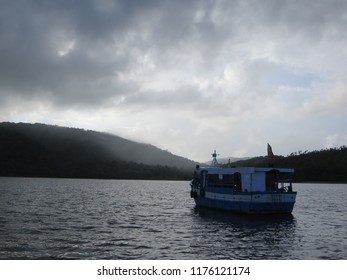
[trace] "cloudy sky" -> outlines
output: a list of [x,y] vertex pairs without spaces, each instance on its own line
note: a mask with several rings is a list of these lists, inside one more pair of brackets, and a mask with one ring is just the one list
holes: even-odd
[[231,0],[227,1],[197,0],[82,0],[78,1],[68,0],[0,0],[0,121],[36,122],[89,129],[112,133],[129,139],[152,144],[176,154],[196,160],[207,160],[215,148],[221,157],[266,155],[266,143],[270,143],[275,154],[287,155],[292,152],[337,147],[347,144],[347,0]]

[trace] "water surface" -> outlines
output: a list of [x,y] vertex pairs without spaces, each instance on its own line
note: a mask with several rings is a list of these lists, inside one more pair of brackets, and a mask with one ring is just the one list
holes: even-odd
[[0,259],[300,259],[347,259],[347,207],[345,201],[347,193],[347,184],[294,184],[294,188],[298,191],[297,200],[292,215],[278,216],[250,216],[196,208],[189,194],[189,183],[182,181],[85,180],[76,179],[14,178],[1,178],[0,179]]

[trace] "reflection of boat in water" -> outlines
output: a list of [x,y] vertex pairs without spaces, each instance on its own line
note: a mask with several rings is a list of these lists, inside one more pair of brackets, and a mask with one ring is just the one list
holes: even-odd
[[196,206],[192,211],[193,211],[194,216],[200,218],[196,221],[201,222],[206,222],[209,226],[212,222],[217,227],[223,225],[223,228],[231,228],[237,230],[248,232],[253,232],[254,229],[258,232],[277,232],[277,234],[281,231],[293,231],[296,223],[295,217],[291,214],[282,215],[284,214],[272,215],[246,215],[242,213],[230,212],[227,216],[224,212],[217,209]]
[[243,213],[259,213],[263,214],[274,213],[291,213],[295,204],[296,194],[292,188],[292,177],[293,169],[285,168],[275,168],[271,167],[267,168],[249,167],[222,167],[218,164],[216,151],[212,154],[213,160],[210,167],[203,167],[197,166],[190,184],[191,186],[191,197],[194,198],[196,205],[199,206],[224,210]]

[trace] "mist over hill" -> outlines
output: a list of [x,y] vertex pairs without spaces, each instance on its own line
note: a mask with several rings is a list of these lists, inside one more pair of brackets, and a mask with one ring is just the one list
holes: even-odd
[[41,124],[13,123],[5,122],[0,124],[0,175],[7,176],[66,177],[99,178],[164,179],[187,179],[196,163],[188,159],[175,155],[151,145],[132,141],[110,134],[87,130]]
[[[127,179],[152,179],[175,180],[189,180],[196,162],[160,149],[152,145],[132,141],[110,134],[87,130],[41,124],[16,123],[2,122],[0,126],[0,176],[47,177]],[[298,182],[347,182],[347,146],[310,152],[309,151],[293,153],[287,156],[274,156],[273,167],[289,167],[295,169],[294,180]],[[244,159],[230,158],[232,166],[253,166],[264,167],[269,165],[267,157],[262,156]],[[229,158],[217,159],[222,165],[227,163]]]

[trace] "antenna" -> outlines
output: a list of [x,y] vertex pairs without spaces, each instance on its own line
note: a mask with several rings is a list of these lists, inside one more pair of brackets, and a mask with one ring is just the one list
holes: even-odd
[[213,158],[211,165],[211,167],[219,167],[219,164],[217,160],[217,156],[220,155],[216,153],[216,150],[213,151],[215,152],[211,154]]

